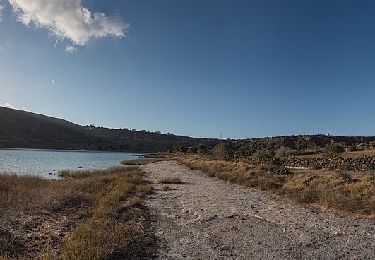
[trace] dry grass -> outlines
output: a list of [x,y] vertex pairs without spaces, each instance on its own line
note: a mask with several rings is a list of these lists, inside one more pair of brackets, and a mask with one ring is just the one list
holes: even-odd
[[153,163],[163,161],[168,159],[166,158],[143,158],[145,159],[128,160],[121,161],[123,165],[132,166],[137,166],[144,165],[149,163]]
[[166,178],[159,181],[159,183],[164,184],[182,184],[184,183],[180,178],[174,177],[175,178],[170,177],[172,178]]
[[[125,168],[123,167],[112,167],[105,170],[66,170],[60,171],[58,175],[63,178],[70,179],[70,178],[74,179],[78,179],[92,177],[106,176],[115,174],[119,174],[123,173]],[[128,170],[137,169],[137,167],[133,166],[135,167],[127,168],[127,172]]]
[[367,156],[371,157],[375,156],[375,150],[366,150],[362,151],[358,151],[348,152],[344,152],[342,155],[342,157],[347,158],[357,158]]
[[338,172],[334,172],[327,175],[313,175],[309,174],[301,175],[297,175],[286,182],[280,194],[283,194],[296,201],[303,203],[316,204],[325,208],[329,208],[351,213],[370,216],[375,214],[375,177],[371,175],[363,175],[358,178],[353,179],[350,175]]
[[63,259],[118,259],[128,254],[129,248],[127,248],[136,235],[142,232],[142,225],[138,223],[139,219],[139,213],[135,209],[140,207],[142,203],[143,195],[151,190],[150,186],[143,182],[138,169],[134,169],[125,174],[121,174],[113,180],[112,189],[104,196],[100,197],[90,219],[82,224],[69,236],[67,241],[60,252]]
[[369,174],[365,174],[355,177],[347,173],[337,172],[332,172],[325,174],[317,174],[305,173],[299,174],[277,175],[271,174],[266,167],[257,167],[243,163],[211,160],[203,157],[193,156],[179,157],[179,162],[186,165],[192,169],[197,169],[202,171],[212,177],[217,177],[226,181],[248,187],[252,187],[271,192],[285,197],[293,201],[304,204],[313,205],[330,209],[338,210],[344,212],[358,214],[364,216],[375,216],[375,176]]
[[212,160],[202,157],[196,156],[178,157],[179,162],[188,166],[193,170],[200,170],[212,177],[216,177],[234,184],[239,184],[247,187],[258,188],[262,190],[277,190],[284,184],[287,177],[284,175],[277,175],[268,173],[270,167],[264,166],[254,166],[244,162],[235,162],[219,160]]
[[64,205],[73,199],[76,199],[86,197],[92,197],[92,193],[98,192],[102,187],[100,182],[95,182],[96,178],[76,181],[64,180],[57,181],[44,179],[36,177],[23,177],[12,175],[0,175],[0,217],[3,216],[13,214],[26,213],[30,214],[39,212],[42,210],[52,210]]
[[49,180],[33,177],[0,176],[0,258],[12,258],[78,259],[104,259],[128,257],[132,249],[132,243],[144,230],[139,220],[144,219],[144,212],[141,206],[144,195],[151,191],[151,186],[142,180],[142,173],[138,167],[112,168],[106,171],[86,172],[70,172],[67,178],[59,180]]

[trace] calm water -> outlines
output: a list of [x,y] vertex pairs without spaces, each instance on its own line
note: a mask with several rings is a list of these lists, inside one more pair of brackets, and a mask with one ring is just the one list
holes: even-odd
[[37,175],[49,178],[56,177],[60,170],[72,170],[105,169],[113,166],[120,165],[121,160],[129,160],[138,158],[137,154],[126,153],[78,151],[43,150],[25,149],[0,149],[0,173],[13,173],[21,175]]

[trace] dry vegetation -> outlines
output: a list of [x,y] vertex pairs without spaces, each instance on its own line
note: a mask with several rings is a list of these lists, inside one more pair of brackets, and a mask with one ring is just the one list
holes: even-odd
[[137,166],[144,165],[149,163],[153,163],[161,161],[167,160],[167,158],[142,158],[144,159],[129,160],[125,160],[121,162],[123,165],[130,166]]
[[276,194],[281,195],[293,201],[305,204],[313,205],[349,213],[353,213],[371,217],[375,216],[375,176],[371,174],[364,174],[354,177],[354,175],[337,171],[333,171],[327,174],[295,173],[290,173],[278,174],[274,171],[273,166],[255,166],[242,162],[235,162],[220,160],[214,160],[200,156],[186,156],[177,158],[179,162],[186,165],[192,169],[200,170],[210,176],[219,178],[229,182],[248,187],[257,188],[266,191],[270,191]]
[[135,250],[134,246],[141,247],[138,243],[145,231],[142,222],[147,216],[142,204],[144,195],[151,191],[151,186],[143,181],[141,170],[137,167],[119,167],[104,171],[90,172],[64,172],[66,178],[58,180],[47,180],[35,177],[0,176],[0,259],[29,258],[54,259],[116,259],[129,258]]
[[158,183],[165,184],[183,184],[183,181],[179,178],[167,178],[160,180],[160,182]]
[[373,149],[371,150],[355,151],[349,152],[351,151],[345,152],[342,155],[342,157],[347,158],[357,158],[367,156],[375,156],[375,150]]

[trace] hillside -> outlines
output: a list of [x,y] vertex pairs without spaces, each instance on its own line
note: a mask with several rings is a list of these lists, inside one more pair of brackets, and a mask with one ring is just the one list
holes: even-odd
[[211,146],[218,142],[213,139],[199,139],[168,134],[162,134],[144,131],[135,131],[127,129],[111,129],[100,127],[86,126],[82,126],[63,120],[29,112],[0,107],[0,148],[33,148],[56,149],[83,149],[92,150],[153,152],[166,151],[173,148],[177,143],[181,143],[187,146],[196,146],[201,143],[208,146]]

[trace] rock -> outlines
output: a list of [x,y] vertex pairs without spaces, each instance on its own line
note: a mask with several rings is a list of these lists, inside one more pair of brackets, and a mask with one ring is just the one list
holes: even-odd
[[9,231],[2,229],[0,229],[0,241],[6,241],[11,239],[12,235]]
[[215,215],[211,216],[205,220],[207,221],[205,222],[209,222],[217,218],[217,217],[216,213]]

